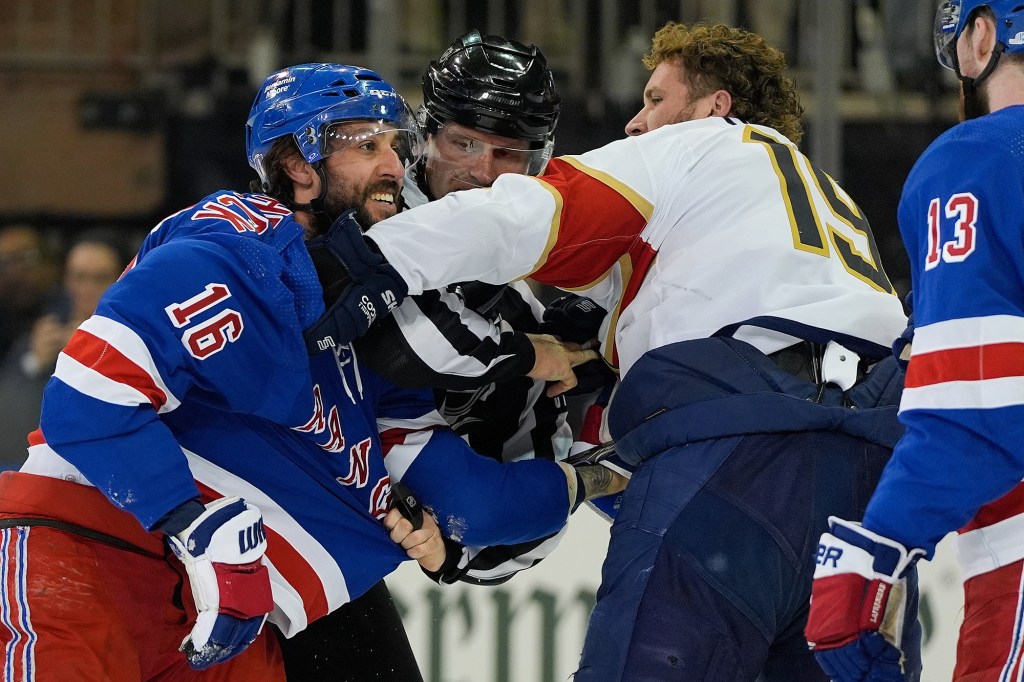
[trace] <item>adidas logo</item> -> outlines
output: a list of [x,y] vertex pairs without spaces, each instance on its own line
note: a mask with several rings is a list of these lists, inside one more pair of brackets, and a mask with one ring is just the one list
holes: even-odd
[[1007,41],[1009,45],[1024,45],[1024,31],[1021,31]]

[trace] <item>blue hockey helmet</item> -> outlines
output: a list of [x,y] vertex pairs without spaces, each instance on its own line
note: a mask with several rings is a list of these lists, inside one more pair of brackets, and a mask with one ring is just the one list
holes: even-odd
[[[292,136],[303,158],[315,165],[335,151],[355,144],[371,135],[393,130],[400,131],[399,153],[404,163],[410,163],[420,157],[422,142],[415,116],[405,101],[388,82],[371,70],[360,67],[328,63],[309,63],[286,68],[271,75],[261,85],[250,111],[246,126],[247,157],[250,165],[256,170],[264,187],[268,186],[268,170],[264,165],[265,156],[275,141],[286,136]],[[369,121],[378,124],[361,130],[357,136],[344,137],[335,130],[335,124],[349,121]]]
[[942,2],[937,11],[934,26],[934,40],[937,59],[941,65],[959,73],[956,49],[957,40],[965,28],[975,10],[982,7],[988,7],[995,16],[997,52],[1015,53],[1024,51],[1024,0],[948,0]]

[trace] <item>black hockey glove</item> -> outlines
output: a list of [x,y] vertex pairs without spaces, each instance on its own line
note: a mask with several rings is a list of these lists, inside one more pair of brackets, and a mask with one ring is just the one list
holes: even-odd
[[407,295],[408,287],[396,270],[386,261],[372,242],[363,236],[361,227],[354,217],[354,211],[347,211],[337,219],[326,234],[310,240],[306,243],[323,290],[326,313],[304,332],[308,352],[312,355],[336,346],[347,344],[364,334],[375,320],[390,313]]
[[[563,341],[584,344],[597,337],[602,323],[607,313],[605,309],[589,298],[573,294],[568,294],[553,301],[545,310],[538,332],[556,336]],[[600,389],[616,376],[604,361],[599,358],[574,368],[578,383],[574,388],[566,392],[567,396],[587,395]]]
[[399,482],[391,482],[392,504],[392,508],[397,508],[402,516],[411,523],[414,531],[422,528],[423,524],[423,511],[422,507],[414,495],[408,487]]
[[607,313],[605,309],[590,299],[574,294],[568,294],[557,299],[547,306],[538,332],[555,336],[562,340],[582,344],[597,337],[602,322]]

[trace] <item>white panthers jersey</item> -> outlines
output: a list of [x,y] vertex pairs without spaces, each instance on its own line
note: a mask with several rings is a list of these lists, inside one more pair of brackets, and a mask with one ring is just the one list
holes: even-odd
[[880,358],[906,325],[903,310],[885,274],[867,221],[853,201],[828,175],[812,167],[795,145],[775,130],[717,116],[666,126],[641,136],[622,139],[585,154],[554,159],[542,177],[501,175],[491,188],[459,192],[377,223],[368,233],[407,282],[413,294],[465,279],[499,283],[527,277],[565,289],[582,290],[611,312],[603,332],[602,352],[623,373],[646,351],[676,342],[728,332],[770,354],[802,338],[822,342],[834,339],[859,352]]

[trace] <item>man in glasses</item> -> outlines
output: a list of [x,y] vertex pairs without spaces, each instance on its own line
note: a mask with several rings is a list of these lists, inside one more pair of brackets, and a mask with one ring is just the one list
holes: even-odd
[[903,680],[898,635],[903,618],[902,580],[906,568],[919,559],[931,557],[940,538],[958,529],[957,548],[965,594],[964,620],[960,631],[954,680],[974,682],[1019,679],[1022,663],[1021,615],[1024,611],[1024,445],[1024,105],[1024,5],[1018,0],[952,0],[939,6],[935,23],[935,45],[939,63],[955,72],[960,82],[962,123],[943,134],[923,153],[907,179],[898,210],[899,226],[911,263],[915,326],[900,414],[906,429],[859,525],[836,518],[821,540],[807,635],[823,668],[835,680]]

